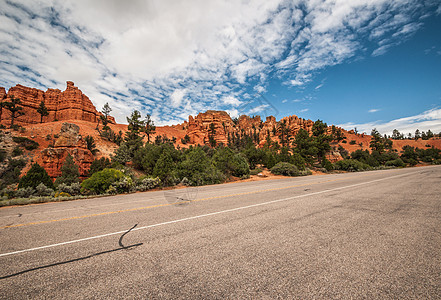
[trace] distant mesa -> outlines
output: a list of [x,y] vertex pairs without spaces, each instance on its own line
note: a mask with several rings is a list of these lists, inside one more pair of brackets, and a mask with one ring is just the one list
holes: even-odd
[[[49,89],[45,92],[35,88],[30,88],[19,84],[9,89],[7,94],[5,88],[0,87],[0,100],[4,101],[11,96],[15,97],[20,99],[24,114],[15,119],[14,123],[22,126],[40,123],[41,117],[37,110],[40,105],[41,101],[43,101],[49,112],[48,116],[43,117],[43,123],[56,121],[71,120],[80,120],[97,123],[101,114],[96,109],[89,98],[71,81],[67,81],[67,86],[65,92],[58,89]],[[0,123],[6,126],[10,126],[11,118],[9,112],[3,111]],[[114,117],[110,117],[110,122],[115,123]]]

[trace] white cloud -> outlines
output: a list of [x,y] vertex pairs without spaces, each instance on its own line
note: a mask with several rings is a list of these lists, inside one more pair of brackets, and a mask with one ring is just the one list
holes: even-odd
[[321,88],[324,84],[322,84],[324,83],[320,84],[314,88],[316,89],[314,90],[317,90]]
[[263,111],[267,109],[268,107],[269,109],[269,105],[266,104],[262,104],[262,105],[257,106],[251,109],[247,112],[248,115],[252,115]]
[[191,111],[237,105],[223,102],[226,96],[244,100],[252,86],[259,93],[264,93],[270,76],[277,76],[288,85],[304,87],[317,72],[327,67],[339,64],[363,51],[361,40],[368,38],[377,48],[372,55],[380,55],[419,29],[418,16],[436,11],[434,4],[423,4],[416,0],[292,1],[276,0],[234,1],[214,0],[210,1],[190,0],[183,2],[155,0],[149,1],[136,0],[127,2],[116,0],[72,0],[62,1],[43,0],[2,2],[0,37],[0,84],[8,88],[18,83],[39,88],[64,88],[66,80],[71,80],[100,107],[109,101],[118,122],[125,122],[124,116],[136,109],[156,115],[159,122],[166,123],[189,111],[187,99],[191,99]]
[[300,110],[299,113],[303,113],[309,111],[309,109],[307,108]]
[[385,122],[380,121],[356,124],[354,123],[349,123],[338,125],[348,130],[353,129],[355,126],[359,132],[365,132],[369,134],[373,128],[377,128],[380,133],[389,135],[392,134],[393,129],[396,129],[403,133],[414,133],[417,128],[421,131],[426,131],[430,129],[431,131],[436,133],[441,132],[441,108],[436,108],[421,113],[417,115],[403,118],[396,119],[391,121]]
[[170,97],[171,101],[171,105],[176,108],[180,106],[185,95],[186,91],[185,89],[178,89],[174,91],[173,92]]
[[305,83],[299,80],[294,79],[290,81],[290,84],[294,86],[300,86],[304,84]]
[[286,99],[284,99],[283,98],[282,103],[287,103],[289,101]]
[[371,109],[367,111],[370,113],[374,113],[379,111],[381,109]]
[[236,109],[230,109],[225,111],[230,115],[231,118],[235,118],[239,117],[240,114],[238,110]]
[[232,96],[225,96],[227,97],[223,97],[223,99],[222,99],[224,104],[234,106],[236,107],[242,104],[243,103],[236,98]]

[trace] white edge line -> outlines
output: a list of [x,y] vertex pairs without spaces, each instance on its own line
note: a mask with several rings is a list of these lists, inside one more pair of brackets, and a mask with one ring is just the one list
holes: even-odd
[[[344,189],[368,184],[376,182],[404,176],[411,175],[418,172],[412,172],[374,180],[331,189],[305,194],[295,196],[256,204],[229,209],[206,214],[189,217],[165,222],[149,225],[141,227],[135,228],[131,231],[135,231],[142,230],[165,225],[172,224],[195,219],[226,213],[232,212],[255,207],[272,204],[305,197],[312,196],[329,192]],[[122,231],[114,232],[90,237],[43,246],[21,250],[5,253],[0,254],[0,258],[1,257],[39,250],[49,248],[71,244],[85,241],[90,240],[97,239],[120,234],[127,232],[127,230]]]

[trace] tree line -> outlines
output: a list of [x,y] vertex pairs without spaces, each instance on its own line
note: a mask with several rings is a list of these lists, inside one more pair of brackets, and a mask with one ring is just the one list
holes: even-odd
[[[265,145],[258,148],[259,136],[256,128],[247,133],[243,131],[228,133],[228,141],[226,145],[216,143],[216,129],[213,123],[208,127],[208,143],[204,145],[190,145],[187,149],[176,146],[176,138],[171,139],[166,136],[155,135],[156,126],[148,113],[143,119],[140,112],[135,109],[127,119],[129,129],[124,133],[114,133],[109,125],[110,106],[106,103],[103,108],[101,117],[96,129],[101,137],[119,145],[110,158],[94,159],[86,179],[81,182],[77,166],[72,157],[68,156],[63,165],[60,175],[53,184],[43,167],[34,163],[25,176],[18,178],[24,163],[10,158],[6,169],[10,178],[15,178],[18,183],[18,190],[9,182],[0,181],[1,195],[4,199],[23,196],[64,197],[79,195],[109,194],[144,191],[157,187],[180,185],[194,186],[221,183],[229,180],[244,179],[261,172],[266,168],[275,174],[294,176],[310,175],[312,169],[328,172],[335,170],[356,171],[396,167],[414,166],[419,163],[441,164],[441,150],[433,148],[421,149],[406,146],[400,153],[393,149],[390,137],[381,134],[374,128],[371,133],[370,150],[359,150],[349,153],[339,143],[347,139],[342,130],[333,126],[329,129],[326,123],[320,120],[314,122],[311,132],[301,129],[293,136],[285,122],[279,122],[272,132],[278,135],[278,140],[272,140],[268,132]],[[331,152],[339,153],[344,159],[332,164],[326,157]],[[96,150],[93,137],[87,143],[89,150]],[[182,138],[184,144],[189,142],[189,136]],[[140,172],[145,175],[134,176]],[[5,177],[3,172],[1,179]]]

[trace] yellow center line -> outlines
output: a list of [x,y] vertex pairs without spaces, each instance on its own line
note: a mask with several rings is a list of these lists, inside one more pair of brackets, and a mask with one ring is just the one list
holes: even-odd
[[[165,204],[160,204],[148,206],[126,209],[115,211],[105,212],[86,215],[59,219],[48,220],[26,223],[11,225],[0,227],[2,229],[18,227],[51,223],[56,222],[74,220],[94,217],[114,214],[121,213],[130,212],[149,209],[174,205],[174,203],[169,203]],[[354,178],[353,176],[349,178],[344,178],[327,180],[313,183],[308,183],[275,188],[246,192],[217,196],[198,199],[191,201],[193,202],[197,202],[225,198],[268,192],[287,189],[306,186],[314,185],[345,180]],[[363,175],[355,176],[355,178],[371,176],[373,175]]]

